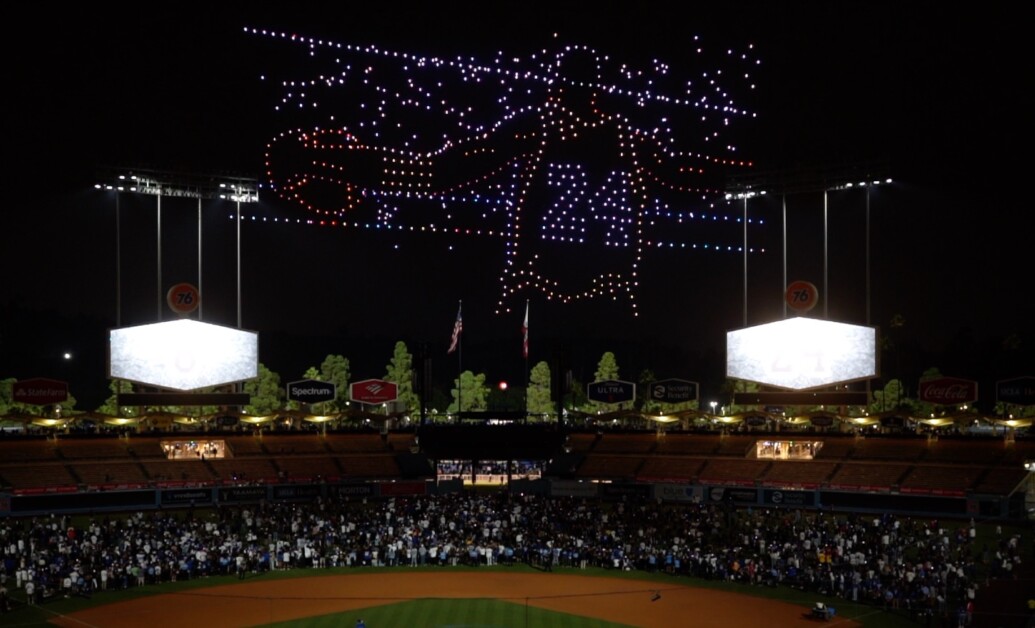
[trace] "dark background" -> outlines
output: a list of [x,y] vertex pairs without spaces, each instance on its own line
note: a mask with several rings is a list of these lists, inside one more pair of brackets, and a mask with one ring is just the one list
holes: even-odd
[[[106,329],[155,321],[165,288],[178,281],[196,282],[196,201],[163,201],[163,285],[156,286],[154,199],[122,197],[117,231],[112,196],[92,189],[101,165],[129,164],[204,173],[227,172],[262,178],[264,147],[277,130],[269,87],[258,78],[268,68],[304,76],[308,69],[291,54],[280,57],[241,30],[250,26],[443,57],[528,53],[556,41],[587,44],[633,63],[659,58],[676,67],[688,62],[695,34],[739,49],[751,43],[762,63],[751,108],[759,113],[741,142],[757,171],[794,171],[862,163],[884,163],[896,183],[872,191],[868,230],[864,192],[832,193],[825,237],[821,193],[788,196],[787,276],[823,285],[826,264],[830,292],[810,315],[875,326],[895,347],[882,355],[882,376],[901,376],[911,387],[924,369],[937,366],[946,375],[979,379],[982,406],[989,409],[995,380],[1033,373],[1032,221],[1022,189],[1027,180],[1032,82],[1022,18],[997,2],[957,13],[942,3],[727,2],[711,8],[688,4],[675,13],[669,3],[404,3],[348,4],[227,2],[214,5],[182,1],[129,9],[78,4],[67,9],[29,8],[3,43],[9,69],[4,104],[6,194],[0,220],[6,291],[0,297],[0,377],[68,379],[81,407],[95,407],[106,395]],[[260,332],[260,360],[290,382],[334,352],[350,359],[354,380],[383,376],[396,340],[429,347],[436,384],[445,389],[459,367],[521,385],[527,369],[520,352],[524,299],[530,299],[531,363],[563,357],[579,381],[590,382],[603,351],[615,351],[622,379],[637,380],[641,371],[702,382],[701,401],[717,396],[724,377],[725,332],[744,325],[743,257],[648,251],[642,260],[635,318],[627,302],[592,301],[569,306],[521,295],[499,313],[499,241],[423,238],[272,222],[299,214],[266,194],[242,226],[242,327]],[[769,198],[750,207],[767,225],[751,233],[752,245],[766,248],[748,259],[747,324],[782,318],[784,288],[780,198]],[[203,266],[204,320],[236,325],[236,242],[231,203],[205,208]],[[465,316],[462,355],[445,355],[459,300]],[[116,244],[121,249],[121,282],[116,281]],[[869,232],[870,280],[866,281],[867,236]]]

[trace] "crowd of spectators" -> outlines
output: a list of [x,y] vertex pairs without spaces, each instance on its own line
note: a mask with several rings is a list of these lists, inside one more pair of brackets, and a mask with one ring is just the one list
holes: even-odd
[[238,578],[283,569],[379,566],[402,568],[441,565],[477,566],[523,562],[542,568],[640,570],[762,586],[788,586],[923,616],[950,618],[973,603],[977,590],[992,578],[1010,578],[1022,559],[1018,535],[1003,535],[978,548],[975,522],[922,520],[888,514],[872,515],[777,509],[736,509],[725,503],[668,504],[651,500],[611,502],[578,498],[520,495],[507,492],[462,492],[430,496],[355,501],[320,499],[310,502],[271,502],[201,511],[154,512],[89,517],[78,527],[69,516],[0,519],[0,587],[5,588],[4,605],[14,593],[31,605],[56,596],[89,596],[98,591],[145,586],[170,581],[236,574]]

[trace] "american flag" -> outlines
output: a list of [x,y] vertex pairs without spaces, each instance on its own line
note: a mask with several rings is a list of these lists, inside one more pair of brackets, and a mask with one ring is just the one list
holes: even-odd
[[458,346],[459,341],[462,330],[462,318],[461,314],[462,308],[462,303],[458,311],[451,338],[451,342],[447,354],[454,352]]
[[529,305],[526,300],[526,310],[524,320],[522,325],[523,343],[523,350],[522,348],[523,357],[527,359],[529,352],[528,320],[529,310]]

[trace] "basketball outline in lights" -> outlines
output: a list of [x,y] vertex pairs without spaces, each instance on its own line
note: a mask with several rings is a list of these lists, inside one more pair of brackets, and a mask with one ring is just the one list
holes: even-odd
[[[267,142],[265,175],[274,193],[305,211],[311,224],[401,232],[496,238],[502,242],[497,311],[511,311],[510,300],[521,293],[534,292],[565,303],[600,298],[628,301],[635,315],[641,258],[648,249],[743,253],[743,217],[721,189],[730,170],[752,167],[728,137],[740,122],[756,117],[732,95],[738,90],[751,93],[757,58],[725,48],[713,53],[697,37],[688,45],[699,64],[696,76],[684,79],[660,59],[636,67],[585,46],[559,46],[520,58],[500,52],[482,63],[469,56],[448,59],[323,40],[247,27],[244,32],[297,46],[305,56],[297,69],[306,79],[280,79],[275,115],[288,126]],[[588,243],[604,247],[604,252],[574,249]]]

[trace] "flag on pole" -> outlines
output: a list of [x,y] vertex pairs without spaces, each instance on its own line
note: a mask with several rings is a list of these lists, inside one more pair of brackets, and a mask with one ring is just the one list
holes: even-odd
[[523,350],[522,348],[523,357],[527,359],[529,354],[529,346],[528,325],[529,305],[527,300],[526,303],[526,311],[522,327],[523,341]]
[[454,352],[457,348],[462,330],[462,318],[461,314],[462,310],[462,302],[459,308],[453,329],[450,344],[447,354]]

